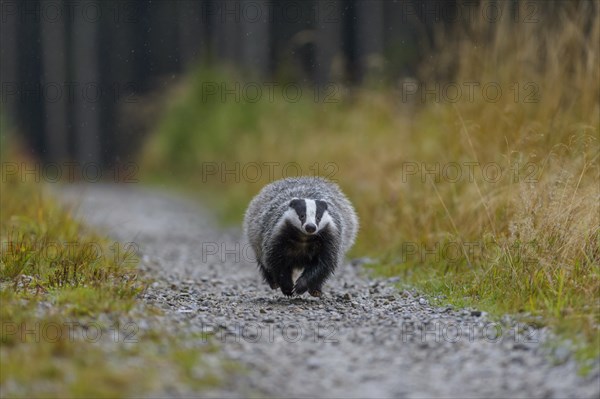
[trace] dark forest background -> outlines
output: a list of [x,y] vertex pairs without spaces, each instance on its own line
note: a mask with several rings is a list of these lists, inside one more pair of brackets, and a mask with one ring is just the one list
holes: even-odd
[[[183,73],[196,65],[233,66],[248,79],[263,82],[297,82],[308,85],[325,85],[331,82],[339,82],[350,87],[365,84],[392,85],[400,79],[418,76],[418,67],[435,48],[436,35],[452,35],[452,28],[482,9],[476,8],[480,1],[434,0],[325,0],[319,1],[219,0],[105,1],[83,0],[2,0],[0,58],[2,117],[23,135],[31,154],[47,162],[72,160],[110,165],[131,155],[141,134],[132,121],[137,116],[126,110],[128,104],[137,104],[152,94],[158,95]],[[506,0],[491,3],[482,10],[491,23],[501,17],[521,22],[529,19],[527,1]],[[563,3],[528,2],[537,8],[558,9]]]

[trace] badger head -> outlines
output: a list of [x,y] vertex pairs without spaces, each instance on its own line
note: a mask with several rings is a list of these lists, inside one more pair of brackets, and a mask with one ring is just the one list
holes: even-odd
[[335,227],[332,219],[328,211],[328,202],[321,200],[299,198],[295,198],[290,201],[288,210],[285,213],[284,218],[294,226],[307,235],[313,235],[318,233],[328,226],[333,226]]

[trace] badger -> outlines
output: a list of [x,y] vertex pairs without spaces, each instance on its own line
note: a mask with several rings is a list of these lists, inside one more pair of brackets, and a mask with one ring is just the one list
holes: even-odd
[[343,261],[346,253],[354,243],[358,228],[358,218],[351,203],[335,183],[320,177],[298,177],[279,180],[266,185],[250,203],[244,217],[244,232],[254,252],[259,269],[266,283],[273,289],[279,289],[286,296],[301,295],[308,291],[311,296],[321,297],[323,284]]

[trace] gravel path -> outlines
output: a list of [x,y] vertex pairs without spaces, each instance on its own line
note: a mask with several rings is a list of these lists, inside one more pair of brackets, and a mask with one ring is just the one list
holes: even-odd
[[117,240],[137,243],[142,255],[141,270],[154,281],[143,297],[144,301],[164,310],[166,319],[175,331],[214,332],[224,356],[246,366],[247,372],[235,378],[220,392],[201,392],[197,395],[281,397],[388,397],[398,398],[431,397],[598,397],[600,390],[598,367],[584,379],[577,375],[577,365],[569,351],[562,347],[551,349],[546,344],[548,332],[512,323],[509,318],[495,324],[478,311],[435,307],[414,292],[402,291],[394,287],[394,280],[377,280],[369,278],[357,262],[342,267],[326,285],[322,299],[307,297],[288,299],[261,282],[250,251],[239,230],[220,230],[209,212],[192,202],[150,189],[134,187],[92,185],[63,190],[63,198],[79,203],[79,212],[90,225],[104,230]]

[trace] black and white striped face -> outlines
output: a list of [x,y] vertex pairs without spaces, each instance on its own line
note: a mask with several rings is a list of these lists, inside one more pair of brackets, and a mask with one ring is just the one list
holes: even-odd
[[316,234],[329,224],[333,224],[333,221],[327,210],[327,203],[321,200],[305,199],[299,199],[295,198],[290,202],[288,211],[285,214],[285,219],[289,221],[293,225],[303,232],[308,235]]

